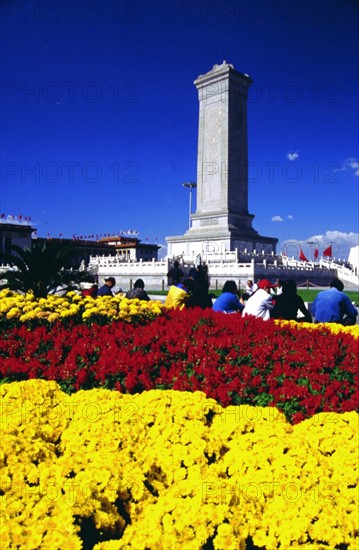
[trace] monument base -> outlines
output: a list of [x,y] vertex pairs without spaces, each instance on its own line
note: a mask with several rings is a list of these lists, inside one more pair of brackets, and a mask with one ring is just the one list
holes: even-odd
[[270,237],[261,236],[251,227],[236,228],[232,229],[216,226],[215,231],[213,226],[203,226],[199,227],[191,227],[184,235],[167,237],[167,256],[174,258],[183,258],[187,262],[193,263],[197,255],[201,255],[203,261],[207,261],[207,258],[215,258],[219,261],[223,261],[228,260],[231,256],[236,262],[240,253],[254,253],[275,254],[278,239]]

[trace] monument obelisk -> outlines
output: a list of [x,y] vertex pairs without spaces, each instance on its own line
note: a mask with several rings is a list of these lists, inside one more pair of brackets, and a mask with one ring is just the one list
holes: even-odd
[[221,65],[215,65],[211,71],[198,77],[194,83],[198,91],[199,103],[199,122],[197,172],[197,201],[196,212],[191,215],[191,228],[182,236],[167,237],[169,256],[187,256],[210,253],[219,254],[236,249],[270,253],[275,251],[277,239],[260,236],[252,226],[253,215],[248,212],[248,147],[247,124],[247,104],[248,90],[252,82],[248,75],[236,71],[233,66],[224,61]]

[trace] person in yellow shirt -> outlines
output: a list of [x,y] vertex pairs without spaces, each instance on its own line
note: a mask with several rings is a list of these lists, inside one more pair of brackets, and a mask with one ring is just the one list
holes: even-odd
[[191,279],[185,279],[182,283],[178,281],[174,281],[174,284],[170,286],[165,302],[165,307],[169,308],[184,309],[190,301],[191,296],[190,292],[192,283]]

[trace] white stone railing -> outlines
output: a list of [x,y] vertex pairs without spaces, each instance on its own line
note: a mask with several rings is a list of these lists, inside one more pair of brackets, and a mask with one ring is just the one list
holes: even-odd
[[[309,262],[305,262],[284,256],[282,256],[283,267],[289,269],[294,268],[294,269],[314,271],[315,270],[327,270],[336,271],[337,277],[345,283],[348,283],[359,286],[359,276],[355,272],[355,271],[334,260],[327,260],[322,258],[318,263]],[[278,264],[278,269],[282,268]]]
[[128,266],[133,266],[137,269],[142,268],[157,267],[166,268],[168,265],[168,260],[165,259],[161,260],[156,260],[146,261],[141,259],[137,261],[133,260],[129,261],[116,256],[90,256],[89,262],[89,266],[107,267],[118,266],[120,267],[130,265]]
[[[210,252],[202,253],[201,257],[202,261],[212,265],[212,263],[219,263],[217,262],[229,263],[238,262],[238,257],[237,250],[233,251],[225,251],[218,253]],[[193,256],[188,256],[188,259],[186,256],[184,259],[186,263],[194,263],[194,259]]]
[[[328,284],[328,277],[337,275],[343,282],[358,286],[358,276],[348,268],[333,261],[323,260],[316,262],[305,262],[285,256],[276,256],[265,254],[257,254],[249,256],[248,260],[239,262],[233,260],[237,255],[237,251],[227,253],[224,260],[224,255],[212,253],[202,256],[202,260],[208,263],[210,277],[212,282],[217,281],[219,285],[224,280],[230,278],[243,279],[267,276],[271,278],[291,277],[300,279],[313,277],[319,285],[321,279],[326,279],[325,284]],[[155,288],[167,283],[166,275],[174,259],[166,258],[161,260],[143,261],[125,261],[121,258],[114,256],[90,256],[88,270],[98,275],[100,281],[108,276],[114,276],[123,286],[129,281],[139,277],[146,279],[146,285],[151,285]],[[179,261],[184,271],[188,271],[189,267],[193,263],[192,258],[187,262],[185,257],[179,257]]]
[[322,259],[320,263],[327,269],[336,269],[338,278],[344,282],[348,282],[355,285],[359,286],[359,276],[355,272],[355,271],[349,268],[335,262],[335,260],[326,260]]
[[3,265],[5,264],[1,265],[0,266],[0,273],[3,273],[9,270],[14,271],[18,271],[18,270],[17,266],[13,266],[9,264]]

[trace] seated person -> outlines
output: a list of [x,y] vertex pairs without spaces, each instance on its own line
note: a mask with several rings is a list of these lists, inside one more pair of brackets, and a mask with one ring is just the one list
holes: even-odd
[[165,302],[165,307],[170,308],[183,309],[189,304],[191,296],[190,291],[192,288],[193,281],[190,279],[185,279],[181,282],[177,279],[175,279],[168,292]]
[[97,296],[98,286],[97,284],[93,283],[89,283],[87,287],[82,290],[82,297],[90,296],[90,297],[94,298]]
[[179,266],[179,262],[175,261],[172,268],[167,272],[168,285],[175,285],[176,281],[180,281],[183,278],[184,274],[180,267]]
[[253,281],[252,280],[248,280],[246,285],[245,292],[248,296],[251,296],[258,288],[257,284],[253,283]]
[[212,308],[212,299],[208,293],[209,287],[208,281],[205,270],[203,269],[202,265],[197,267],[196,277],[192,283],[191,293],[191,297],[188,303],[188,307],[199,307],[203,309],[208,308]]
[[[311,323],[312,319],[310,312],[306,307],[301,297],[297,295],[297,286],[295,280],[291,279],[287,279],[282,282],[282,293],[276,297],[274,307],[271,313],[271,317],[277,319],[293,320],[297,321],[300,320]],[[298,309],[304,315],[304,319],[298,319]]]
[[266,279],[261,279],[258,283],[258,290],[252,294],[247,301],[243,312],[243,316],[249,315],[266,320],[270,320],[270,312],[274,306],[272,298],[270,292],[274,285],[273,285]]
[[337,278],[331,281],[329,290],[321,291],[316,297],[312,305],[312,311],[317,323],[318,322],[323,323],[327,322],[338,323],[348,326],[355,324],[358,313],[348,296],[343,292],[344,284]]
[[232,280],[225,282],[222,290],[222,294],[217,298],[213,306],[213,311],[219,311],[227,313],[240,312],[244,309],[243,305],[240,301],[237,294],[238,290],[236,283]]
[[97,296],[113,296],[112,288],[116,286],[116,281],[114,277],[109,277],[105,279],[105,283],[98,289]]
[[134,288],[126,293],[126,298],[133,299],[137,298],[140,300],[144,300],[149,301],[150,299],[146,292],[144,290],[145,284],[143,280],[141,279],[137,279],[134,284]]

